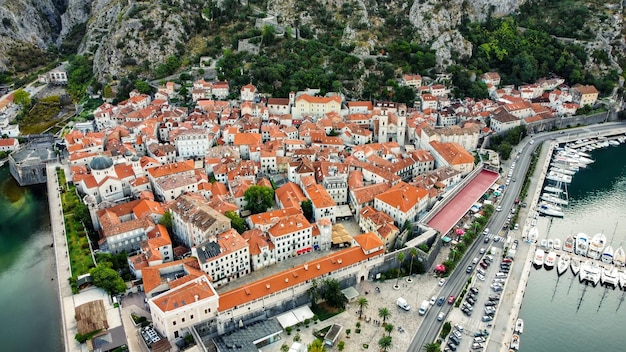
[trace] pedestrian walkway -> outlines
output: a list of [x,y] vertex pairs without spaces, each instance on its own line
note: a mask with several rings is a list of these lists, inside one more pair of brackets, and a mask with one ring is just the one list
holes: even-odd
[[65,226],[60,195],[60,186],[56,174],[56,167],[64,167],[60,164],[52,163],[46,165],[47,179],[47,186],[51,229],[53,237],[54,251],[56,260],[57,280],[61,311],[63,331],[63,340],[65,351],[70,352],[87,350],[86,345],[82,345],[76,341],[75,336],[77,332],[77,325],[74,316],[74,299],[69,279],[72,276],[69,255],[65,233]]

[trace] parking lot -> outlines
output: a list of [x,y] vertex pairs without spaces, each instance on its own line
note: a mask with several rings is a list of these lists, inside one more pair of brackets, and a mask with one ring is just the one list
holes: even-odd
[[485,349],[487,340],[493,329],[493,320],[496,314],[503,295],[509,272],[513,264],[513,259],[502,259],[502,250],[491,242],[485,245],[485,254],[479,258],[473,270],[472,283],[462,300],[459,309],[454,309],[449,315],[449,320],[453,326],[452,330],[448,336],[442,344],[444,351],[481,351]]

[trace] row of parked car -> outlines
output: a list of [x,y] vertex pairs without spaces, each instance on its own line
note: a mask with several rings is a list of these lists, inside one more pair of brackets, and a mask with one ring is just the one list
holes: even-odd
[[[456,324],[452,330],[449,336],[444,352],[455,351],[457,350],[463,337],[464,328],[460,325]],[[473,351],[474,350],[483,349],[486,338],[489,334],[487,330],[483,330],[478,332],[474,334],[471,347]]]

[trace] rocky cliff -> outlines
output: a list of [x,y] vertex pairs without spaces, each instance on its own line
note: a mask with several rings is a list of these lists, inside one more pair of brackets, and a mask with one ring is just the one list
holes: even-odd
[[[242,25],[241,32],[251,29],[261,12],[274,17],[279,26],[297,28],[309,37],[340,36],[341,42],[352,48],[354,54],[362,57],[378,53],[387,43],[396,38],[420,43],[435,50],[438,64],[445,67],[456,58],[472,54],[472,46],[459,32],[458,27],[464,18],[471,20],[484,20],[489,14],[500,16],[515,12],[526,0],[260,0],[251,0],[252,12],[241,15],[231,6],[248,6],[237,0],[160,0],[148,1],[126,0],[6,0],[0,4],[0,71],[27,71],[47,62],[45,53],[50,46],[64,44],[60,48],[91,56],[94,62],[94,71],[100,79],[110,79],[134,72],[147,76],[170,56],[179,56],[186,65],[185,58],[195,58],[207,50],[207,37],[219,35],[221,30],[206,24],[210,20],[201,14],[211,3],[222,7],[222,11],[233,11]],[[224,38],[224,48],[229,47],[231,38]]]

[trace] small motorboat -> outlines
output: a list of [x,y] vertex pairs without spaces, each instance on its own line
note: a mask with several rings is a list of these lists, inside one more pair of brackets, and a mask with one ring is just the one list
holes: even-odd
[[575,241],[573,237],[574,236],[568,236],[565,241],[563,245],[563,250],[569,253],[573,253],[574,249]]
[[550,251],[546,256],[544,263],[544,268],[545,266],[546,270],[552,270],[554,267],[556,263],[556,259],[557,257],[555,252]]
[[561,240],[557,238],[555,240],[554,238],[553,245],[553,249],[556,250],[560,250],[561,248]]
[[571,259],[570,263],[570,267],[572,271],[575,276],[579,274],[581,264],[579,260],[577,259]]
[[559,260],[557,264],[557,275],[561,275],[566,272],[570,265],[571,259],[571,257],[567,254],[560,256]]
[[522,319],[520,318],[518,319],[517,319],[514,331],[515,333],[522,334],[523,332],[524,327],[524,323]]
[[613,261],[614,256],[614,252],[612,247],[611,245],[607,245],[602,253],[601,257],[601,261],[604,263],[611,264]]
[[541,249],[536,249],[536,250],[534,258],[533,263],[536,269],[538,269],[542,267],[544,263],[545,252]]
[[519,350],[520,344],[520,338],[518,334],[514,334],[512,337],[510,345],[510,348],[514,350]]

